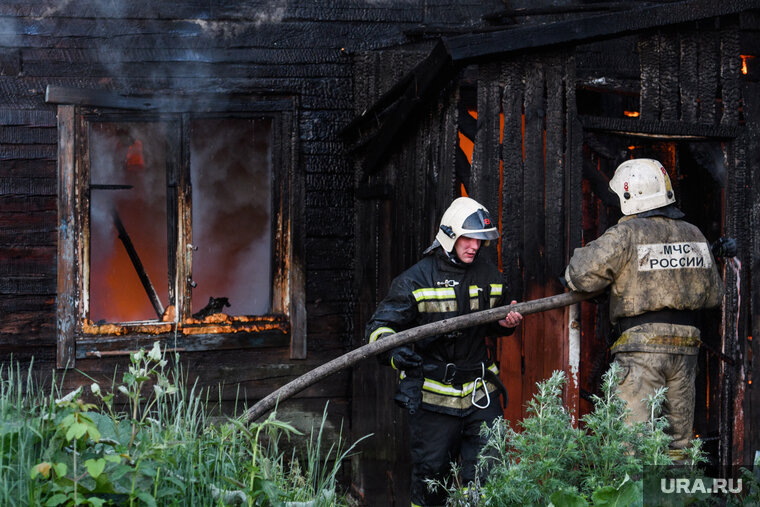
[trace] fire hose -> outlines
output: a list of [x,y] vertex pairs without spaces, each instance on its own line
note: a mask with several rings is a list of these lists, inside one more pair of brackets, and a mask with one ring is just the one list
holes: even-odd
[[324,378],[359,362],[399,346],[417,341],[427,337],[450,332],[503,319],[509,312],[514,311],[526,315],[564,307],[598,296],[603,290],[591,293],[569,292],[556,295],[475,312],[419,326],[386,336],[381,339],[359,347],[328,362],[298,377],[261,399],[244,413],[242,419],[246,422],[257,420],[280,402],[291,397]]

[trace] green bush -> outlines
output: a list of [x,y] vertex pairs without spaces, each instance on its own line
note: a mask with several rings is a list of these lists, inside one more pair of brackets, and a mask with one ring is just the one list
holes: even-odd
[[[211,420],[207,402],[194,386],[187,386],[178,368],[166,371],[167,360],[156,343],[149,353],[141,350],[131,355],[128,370],[107,391],[97,383],[89,387],[98,405],[84,402],[82,387],[64,397],[53,391],[43,395],[28,375],[23,381],[18,368],[0,372],[0,505],[68,506],[73,505],[264,505],[309,506],[346,505],[346,500],[338,490],[337,478],[341,464],[352,450],[339,439],[323,456],[319,455],[327,407],[319,431],[312,435],[301,465],[294,449],[288,457],[281,447],[281,439],[299,433],[292,425],[276,419],[275,412],[262,422],[248,423],[238,419],[228,419],[219,425]],[[117,392],[127,400],[126,410],[116,408],[114,401]]]
[[[617,395],[620,367],[614,363],[603,378],[602,397],[594,396],[594,410],[582,418],[580,428],[573,427],[571,416],[563,405],[561,396],[565,378],[564,372],[557,371],[548,379],[537,384],[537,394],[527,404],[527,417],[518,423],[518,430],[511,427],[507,421],[499,418],[491,428],[483,427],[487,442],[481,454],[478,477],[488,477],[485,481],[478,480],[464,488],[450,487],[449,505],[517,506],[534,505],[574,506],[603,505],[640,505],[643,494],[641,476],[644,465],[667,465],[672,463],[667,454],[670,437],[663,432],[668,422],[660,414],[660,408],[665,398],[665,387],[647,397],[652,416],[646,423],[626,424],[627,404]],[[692,467],[704,460],[699,440],[695,441],[689,451],[689,460]]]

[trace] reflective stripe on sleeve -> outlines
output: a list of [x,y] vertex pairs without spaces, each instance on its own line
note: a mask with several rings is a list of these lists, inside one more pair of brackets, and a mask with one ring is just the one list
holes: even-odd
[[369,344],[375,341],[383,335],[390,334],[395,334],[396,332],[392,329],[388,327],[380,327],[371,333],[369,340]]

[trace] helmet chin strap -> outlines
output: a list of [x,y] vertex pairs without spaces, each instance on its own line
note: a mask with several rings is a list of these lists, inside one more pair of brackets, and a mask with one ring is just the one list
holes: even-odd
[[[453,248],[451,252],[444,250],[444,251],[451,262],[455,265],[465,267],[469,265],[460,259],[459,258],[454,249]],[[479,252],[479,250],[476,254],[476,257]]]
[[465,263],[460,260],[457,255],[455,251],[450,251],[452,252],[446,252],[446,253],[448,257],[454,264],[459,265],[464,265]]

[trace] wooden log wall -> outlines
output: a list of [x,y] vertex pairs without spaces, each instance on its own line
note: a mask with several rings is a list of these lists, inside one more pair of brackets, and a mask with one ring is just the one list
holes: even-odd
[[[502,265],[508,295],[519,300],[527,300],[555,294],[563,290],[558,281],[573,247],[579,245],[579,228],[570,229],[570,221],[579,226],[581,209],[580,169],[576,133],[574,59],[571,53],[537,53],[478,66],[477,91],[477,122],[469,181],[465,185],[469,195],[483,203],[495,214],[500,209],[501,236],[498,260],[495,249],[483,252]],[[535,392],[535,383],[548,377],[554,369],[566,369],[568,358],[565,309],[527,317],[517,334],[499,340],[502,378],[511,396],[505,415],[510,421],[524,417],[524,404]],[[576,371],[567,393],[570,404],[577,405],[578,379]]]
[[741,18],[739,47],[744,59],[743,63],[747,74],[742,74],[739,85],[743,117],[746,127],[746,132],[743,139],[745,180],[749,190],[743,215],[749,222],[748,235],[745,239],[743,267],[751,274],[749,280],[745,278],[744,285],[750,292],[747,311],[747,334],[739,340],[738,344],[743,353],[741,359],[745,369],[745,376],[736,379],[747,387],[744,392],[743,418],[745,423],[743,439],[744,445],[743,451],[734,453],[734,462],[740,460],[744,464],[754,463],[755,452],[760,449],[760,392],[758,385],[760,381],[760,277],[756,274],[760,272],[760,201],[757,190],[760,186],[760,15],[752,13]]
[[[442,210],[452,200],[454,193],[454,158],[456,146],[456,89],[436,102],[423,118],[405,125],[391,159],[378,171],[369,173],[362,170],[362,160],[358,159],[356,176],[357,200],[356,236],[363,239],[357,243],[355,279],[358,302],[356,309],[357,347],[364,338],[363,330],[379,302],[385,296],[393,278],[420,258],[424,249],[432,242]],[[353,369],[352,421],[354,438],[373,433],[374,437],[362,443],[361,454],[353,459],[362,464],[360,472],[353,477],[354,483],[367,497],[376,498],[379,505],[406,505],[409,501],[409,455],[406,412],[396,406],[393,400],[398,380],[397,372],[380,364],[373,358]],[[427,51],[377,51],[355,57],[355,100],[358,115],[368,107],[421,60]]]
[[[57,146],[58,141],[56,105],[44,102],[47,86],[108,91],[125,96],[180,95],[190,97],[211,94],[218,96],[283,95],[295,97],[298,128],[296,174],[303,188],[302,216],[298,216],[300,265],[304,267],[308,338],[306,360],[292,360],[286,347],[185,353],[180,358],[202,388],[222,385],[220,406],[231,409],[236,395],[250,403],[296,376],[348,349],[355,333],[354,259],[360,251],[355,243],[354,170],[338,132],[354,115],[351,53],[408,42],[407,32],[424,25],[444,31],[480,22],[481,16],[500,7],[498,0],[466,3],[436,0],[415,7],[401,1],[376,4],[359,0],[303,5],[277,1],[201,2],[190,0],[166,3],[143,0],[105,3],[94,0],[62,3],[48,0],[11,0],[0,3],[0,306],[0,360],[32,361],[40,375],[50,378],[56,355]],[[280,409],[301,416],[295,420],[305,427],[330,399],[330,428],[350,427],[351,375],[343,374],[306,391]],[[126,356],[80,359],[76,367],[100,380],[110,379],[117,367],[123,372]],[[74,371],[66,374],[66,387],[91,382]],[[402,251],[418,250],[419,245],[404,244]],[[419,224],[403,223],[403,228],[412,231]],[[364,385],[375,386],[374,378],[366,378]]]
[[[751,85],[742,87],[741,32],[738,18],[726,18],[698,24],[696,28],[688,31],[661,30],[641,35],[638,46],[641,68],[641,121],[669,122],[678,121],[695,129],[700,126],[731,128],[739,126],[743,100],[752,100]],[[696,412],[708,420],[702,430],[716,430],[718,437],[717,453],[720,466],[724,474],[730,465],[749,463],[749,452],[745,439],[753,422],[747,418],[747,379],[752,367],[748,360],[750,328],[750,294],[754,294],[750,281],[750,261],[740,265],[724,264],[723,269],[726,290],[724,298],[720,350],[736,359],[734,366],[722,360],[716,367],[703,352],[701,369],[717,381],[717,389],[698,399],[709,405],[711,401],[719,402],[706,412],[700,406]],[[757,253],[752,249],[753,227],[746,211],[753,201],[749,184],[751,177],[749,162],[753,128],[751,114],[744,117],[752,122],[734,138],[723,142],[722,147],[728,178],[723,194],[722,233],[739,241],[739,260],[753,259]]]

